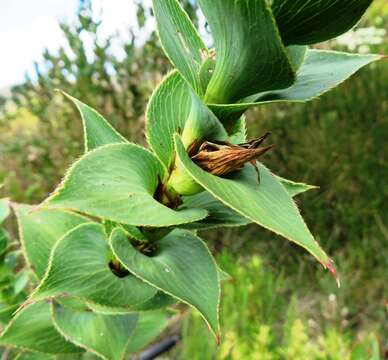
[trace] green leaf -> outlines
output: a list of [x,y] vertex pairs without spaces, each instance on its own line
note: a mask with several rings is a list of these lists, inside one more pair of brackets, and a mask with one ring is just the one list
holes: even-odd
[[124,315],[106,315],[98,314],[88,311],[75,311],[68,308],[57,305],[53,305],[52,309],[53,315],[53,322],[58,331],[67,339],[88,351],[92,352],[106,360],[120,360],[124,358],[129,341],[134,332],[138,319],[138,315],[134,314]]
[[223,126],[217,118],[193,91],[189,87],[177,73],[173,73],[164,80],[151,99],[147,114],[147,137],[150,144],[154,151],[164,164],[166,169],[174,169],[169,179],[169,187],[172,187],[177,192],[181,194],[190,194],[199,190],[182,171],[179,163],[172,163],[175,159],[173,143],[173,134],[176,132],[182,133],[182,137],[185,147],[199,146],[202,141],[228,140],[228,135]]
[[109,144],[118,143],[129,142],[111,126],[108,121],[103,118],[97,111],[73,97],[64,92],[61,92],[75,104],[81,115],[82,120],[84,129],[84,138],[85,152],[87,152],[101,146]]
[[146,135],[149,143],[152,149],[168,170],[171,167],[174,159],[174,153],[173,134],[177,132],[182,133],[184,143],[186,147],[190,146],[194,141],[200,142],[204,140],[227,140],[228,135],[223,126],[210,110],[206,107],[195,93],[190,88],[177,72],[172,72],[161,83],[151,98],[147,111],[147,116]]
[[220,268],[218,268],[219,276],[221,282],[224,281],[229,281],[233,279],[232,276]]
[[359,55],[333,51],[319,50],[307,50],[303,64],[299,70],[296,81],[292,86],[284,90],[270,91],[259,94],[253,95],[242,100],[241,103],[220,105],[214,104],[208,106],[215,112],[217,116],[227,120],[238,118],[243,112],[252,107],[267,103],[288,102],[305,102],[315,98],[330,90],[341,83],[364,66],[374,61],[381,59],[380,55]]
[[281,183],[291,197],[294,197],[300,194],[308,191],[311,190],[319,188],[318,186],[310,185],[303,183],[299,182],[295,182],[281,177],[280,176],[276,176],[276,177]]
[[174,151],[173,134],[176,132],[182,132],[190,111],[191,105],[191,99],[188,85],[176,70],[166,76],[161,83],[156,89],[149,102],[146,114],[146,135],[149,145],[161,162],[165,165],[166,169],[170,169],[174,156]]
[[2,256],[6,253],[8,245],[10,242],[10,238],[8,233],[4,228],[0,227],[0,261],[2,261]]
[[[244,226],[252,222],[232,209],[206,191],[190,196],[183,197],[183,207],[193,207],[205,209],[208,213],[208,217],[199,222],[183,225],[182,228],[200,230],[222,227]],[[285,179],[275,175],[275,177],[279,180],[291,197],[293,197],[309,190],[317,188],[316,186],[308,185],[306,184]],[[251,174],[254,176],[254,180],[258,178],[255,172]]]
[[136,240],[144,242],[145,241],[147,241],[147,238],[142,231],[138,228],[130,225],[124,225],[121,225],[124,230],[128,235],[130,237]]
[[121,263],[132,273],[161,290],[194,307],[199,311],[215,334],[219,337],[218,311],[220,290],[217,266],[206,245],[197,237],[188,231],[176,229],[154,244],[157,246],[156,252],[150,257],[145,256],[132,247],[122,230],[116,228],[110,239],[112,250]]
[[134,307],[135,310],[140,312],[147,311],[151,311],[163,309],[171,306],[176,304],[177,302],[176,298],[171,296],[167,294],[162,291],[158,291],[155,295],[154,297],[147,301],[142,304],[135,306]]
[[15,277],[15,280],[13,284],[13,288],[14,294],[16,297],[18,295],[24,290],[28,283],[30,279],[30,275],[28,270],[20,270]]
[[303,63],[298,74],[297,79],[294,85],[287,89],[260,94],[258,101],[282,100],[287,101],[306,101],[318,96],[343,82],[361,68],[369,64],[382,58],[382,55],[360,55],[334,51],[318,50],[307,50]]
[[116,276],[111,270],[109,264],[114,258],[110,250],[106,236],[102,226],[94,223],[81,225],[69,232],[57,242],[52,251],[47,272],[39,286],[32,295],[32,299],[38,300],[63,294],[79,297],[103,305],[117,307],[126,307],[143,303],[155,295],[157,290],[130,274],[123,277]]
[[291,45],[286,48],[287,52],[289,56],[294,69],[297,71],[300,68],[304,61],[308,47],[306,46],[295,45]]
[[312,44],[328,40],[337,36],[347,31],[357,24],[361,17],[372,2],[372,0],[308,0],[273,0],[271,4],[276,21],[283,41],[286,45],[295,44]]
[[6,324],[4,323],[8,323],[11,319],[16,310],[19,308],[20,304],[8,305],[0,304],[0,322]]
[[258,92],[284,88],[289,86],[293,83],[295,76],[290,62],[277,30],[271,10],[264,0],[227,1],[223,0],[199,0],[200,5],[209,24],[214,38],[216,54],[216,64],[213,75],[208,86],[205,97],[206,103],[214,103],[219,104],[232,103],[240,99]]
[[[187,148],[194,143],[200,144],[204,141],[228,141],[228,135],[225,129],[221,123],[217,118],[202,101],[193,91],[190,91],[191,95],[191,107],[182,135],[182,140],[186,148]],[[170,136],[173,137],[173,132]]]
[[82,352],[83,350],[71,343],[65,340],[55,329],[52,322],[50,310],[50,304],[46,302],[41,302],[28,305],[19,311],[0,336],[0,345],[8,345],[39,352],[51,354],[65,354]]
[[[56,357],[52,355],[47,355],[47,354],[31,352],[27,351],[23,351],[16,356],[14,360],[56,360]],[[78,359],[78,358],[74,353],[74,359]]]
[[216,63],[215,57],[215,53],[214,49],[209,51],[206,58],[203,62],[200,69],[199,75],[203,92],[205,92],[211,79],[212,75],[214,72],[215,67]]
[[105,220],[104,222],[103,220],[104,230],[108,238],[115,227],[122,227],[129,237],[136,240],[143,242],[147,241],[148,240],[146,236],[138,227],[130,225],[121,224],[107,220]]
[[60,296],[55,299],[56,302],[62,306],[78,311],[84,311],[89,310],[88,304],[82,299],[78,297],[73,297],[66,295],[62,296]]
[[125,308],[121,307],[109,307],[89,302],[87,304],[90,309],[95,312],[103,314],[125,314],[133,312],[153,311],[162,309],[176,304],[177,300],[161,291],[157,291],[155,295],[150,299],[141,304]]
[[9,199],[5,198],[1,199],[0,200],[0,224],[8,217],[10,212],[9,203]]
[[172,63],[179,71],[182,75],[193,87],[199,95],[202,91],[199,75],[201,65],[207,54],[207,49],[187,14],[176,0],[153,0],[153,8],[157,24],[158,31],[161,43],[166,54]]
[[148,312],[140,314],[138,322],[135,330],[129,342],[127,349],[127,354],[134,353],[142,350],[145,346],[151,342],[164,330],[167,325],[168,319],[166,312]]
[[188,156],[178,135],[175,137],[177,154],[186,170],[195,180],[215,197],[226,205],[250,220],[294,242],[307,250],[322,263],[325,268],[331,265],[329,258],[314,239],[304,222],[292,198],[278,180],[260,163],[259,168],[261,180],[259,184],[254,175],[255,169],[250,165],[245,166],[243,170],[235,173],[226,178],[217,177],[206,172],[193,163]]
[[24,255],[30,266],[39,278],[42,278],[46,271],[51,250],[57,240],[70,230],[83,223],[90,221],[82,216],[68,212],[62,211],[36,211],[36,207],[27,205],[17,204],[13,205],[17,217],[19,230],[19,236],[22,246]]
[[133,144],[111,144],[99,148],[86,154],[72,166],[61,185],[41,206],[53,209],[69,209],[120,223],[137,226],[143,226],[166,227],[200,220],[207,215],[205,211],[200,209],[187,209],[180,211],[175,211],[159,203],[153,196],[160,180],[164,178],[165,173],[162,166],[152,153],[141,147]]
[[248,225],[251,221],[230,208],[217,199],[208,192],[203,190],[203,192],[190,196],[183,197],[183,207],[199,207],[207,210],[209,214],[207,218],[199,222],[188,224],[183,226],[184,228],[193,229],[199,229],[201,230],[222,227],[243,226]]
[[236,122],[230,132],[230,136],[229,141],[233,144],[238,144],[245,143],[247,140],[247,133],[246,120],[245,116],[241,116]]

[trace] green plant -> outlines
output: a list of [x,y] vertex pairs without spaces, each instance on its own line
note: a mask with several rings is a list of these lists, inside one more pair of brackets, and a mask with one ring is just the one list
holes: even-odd
[[18,307],[21,302],[26,300],[28,293],[25,291],[29,281],[29,270],[20,266],[21,261],[21,252],[17,247],[15,242],[11,240],[11,236],[4,228],[3,223],[10,214],[9,203],[9,199],[0,199],[0,322],[7,322],[12,318],[12,314]]
[[[198,314],[194,312],[186,314],[182,322],[182,342],[171,355],[171,359],[218,360],[224,359],[233,360],[306,360],[374,359],[379,360],[379,338],[372,328],[357,332],[351,327],[326,321],[322,324],[318,318],[329,309],[318,311],[314,308],[315,319],[301,310],[308,303],[312,308],[311,293],[308,294],[308,299],[301,299],[299,292],[296,298],[295,282],[286,272],[276,273],[257,255],[241,257],[238,261],[226,249],[216,258],[221,265],[235,280],[224,284],[222,304],[220,311],[220,320],[224,334],[224,340],[220,347],[216,346]],[[324,304],[333,311],[333,295],[329,296],[321,293],[319,303]],[[333,319],[338,321],[338,316]]]
[[[21,84],[12,87],[10,95],[4,105],[0,104],[0,182],[4,183],[3,191],[15,201],[31,203],[40,202],[54,187],[70,164],[81,150],[81,124],[73,122],[78,112],[58,94],[53,91],[58,87],[87,103],[109,118],[110,122],[121,132],[135,141],[143,141],[142,129],[144,122],[144,112],[146,103],[154,87],[161,79],[160,72],[166,72],[169,67],[157,39],[156,34],[152,34],[144,43],[138,45],[136,40],[138,35],[144,33],[145,19],[150,17],[150,10],[140,3],[133,9],[139,13],[138,25],[128,29],[128,38],[122,38],[115,34],[106,39],[102,35],[100,17],[95,13],[89,1],[80,1],[80,6],[74,21],[59,23],[66,44],[55,51],[47,48],[42,55],[42,60],[35,64],[35,73]],[[115,53],[115,45],[123,43],[120,57]]]
[[168,74],[155,91],[148,105],[146,134],[151,150],[130,143],[99,114],[90,107],[68,95],[81,113],[85,136],[85,154],[71,166],[61,184],[44,202],[36,207],[14,204],[24,254],[39,283],[0,336],[0,344],[51,354],[78,354],[88,351],[108,359],[120,359],[142,347],[165,327],[168,317],[163,309],[181,301],[199,311],[218,341],[220,337],[218,316],[221,279],[228,277],[217,265],[206,245],[196,234],[196,230],[256,223],[303,247],[336,276],[336,272],[331,260],[314,239],[304,222],[292,198],[314,187],[275,176],[256,159],[272,147],[262,145],[267,135],[247,142],[243,113],[249,108],[273,102],[299,102],[311,100],[340,83],[363,66],[380,59],[380,55],[358,55],[308,49],[308,45],[334,37],[347,30],[357,22],[371,1],[310,1],[308,6],[286,0],[200,0],[199,4],[206,17],[213,35],[215,49],[207,49],[189,18],[176,0],[154,0],[153,7],[163,48],[177,69]]

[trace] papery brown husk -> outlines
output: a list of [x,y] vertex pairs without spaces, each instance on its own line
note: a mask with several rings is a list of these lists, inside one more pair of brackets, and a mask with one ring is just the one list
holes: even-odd
[[255,139],[247,143],[237,145],[223,142],[221,143],[214,143],[206,142],[201,145],[197,154],[191,157],[194,162],[204,170],[216,176],[222,176],[237,170],[239,170],[248,162],[252,162],[273,147],[273,145],[262,147],[259,146],[264,140],[267,137],[268,133],[257,139]]

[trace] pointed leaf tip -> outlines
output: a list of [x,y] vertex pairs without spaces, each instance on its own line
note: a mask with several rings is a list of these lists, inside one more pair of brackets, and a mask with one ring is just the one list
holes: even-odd
[[85,152],[87,152],[104,145],[118,143],[128,143],[128,140],[123,137],[106,119],[93,108],[68,94],[63,91],[59,91],[75,105],[81,115],[84,131],[84,140]]
[[42,205],[34,206],[14,203],[13,208],[17,218],[20,238],[24,256],[34,273],[41,279],[44,275],[48,265],[50,253],[55,243],[66,233],[75,227],[83,223],[89,222],[88,219],[77,214],[58,210],[47,210]]
[[199,74],[201,65],[203,61],[203,56],[207,53],[207,49],[191,20],[185,11],[177,0],[153,0],[153,9],[157,24],[158,34],[164,51],[171,62],[179,71],[185,79],[195,90],[199,95],[202,91]]
[[323,265],[327,268],[333,276],[335,279],[337,283],[339,289],[341,287],[340,278],[336,268],[335,267],[333,263],[334,262],[329,262]]
[[66,209],[128,225],[141,226],[164,227],[179,225],[201,220],[207,216],[207,212],[201,209],[182,209],[178,211],[172,210],[155,199],[154,195],[159,183],[159,179],[164,178],[165,171],[158,159],[149,150],[134,144],[125,144],[109,144],[90,151],[73,164],[62,182],[51,196],[45,200],[45,205],[53,209]]
[[199,311],[216,337],[219,333],[219,323],[218,314],[220,295],[220,288],[218,270],[214,259],[203,241],[188,231],[176,229],[155,243],[157,249],[155,254],[151,257],[142,254],[127,241],[125,234],[121,229],[115,228],[110,238],[110,245],[114,254],[125,268],[139,278],[173,297],[190,305]]
[[215,345],[220,346],[221,342],[221,335],[220,334],[216,334],[216,339],[215,337],[216,343],[217,344]]
[[263,165],[259,163],[260,179],[260,183],[257,182],[257,174],[253,166],[246,165],[242,170],[237,172],[228,178],[217,177],[203,170],[194,163],[189,157],[185,149],[179,136],[175,135],[175,140],[177,155],[186,171],[191,175],[193,179],[197,182],[216,198],[232,209],[248,219],[301,246],[311,253],[320,263],[325,264],[329,262],[329,258],[316,241],[308,229],[295,204],[291,196],[277,178]]
[[49,298],[64,294],[80,298],[103,306],[114,307],[129,307],[139,305],[150,299],[156,294],[157,290],[134,276],[129,275],[121,278],[115,275],[111,270],[109,264],[112,256],[104,230],[100,224],[92,223],[86,223],[78,226],[64,235],[55,245],[52,251],[48,269],[41,283],[31,296],[33,300],[37,300]]

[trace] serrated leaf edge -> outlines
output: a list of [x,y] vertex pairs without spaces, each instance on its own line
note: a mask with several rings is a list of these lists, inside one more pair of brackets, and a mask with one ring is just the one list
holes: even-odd
[[56,90],[59,92],[63,95],[73,103],[77,109],[81,117],[83,127],[84,141],[84,145],[85,153],[89,152],[87,135],[86,122],[82,111],[80,105],[81,104],[87,108],[92,112],[102,119],[103,122],[117,135],[122,139],[124,143],[130,143],[127,139],[118,132],[100,113],[90,106],[82,102],[76,98],[61,90]]
[[162,86],[164,86],[164,83],[177,74],[183,78],[179,71],[177,69],[173,69],[163,77],[163,78],[157,86],[153,91],[147,105],[145,113],[145,135],[147,143],[150,147],[152,150],[154,155],[159,161],[162,165],[166,172],[167,174],[168,170],[168,169],[165,163],[160,159],[151,142],[149,130],[150,122],[150,110],[151,104],[153,104],[154,99]]
[[[11,205],[17,221],[17,225],[20,244],[21,244],[21,248],[22,254],[25,260],[28,267],[36,277],[37,279],[41,280],[37,274],[35,269],[32,263],[27,254],[24,236],[24,232],[21,224],[21,220],[20,215],[17,209],[19,205],[24,206],[30,206],[34,207],[34,205],[25,204],[21,203],[11,203]],[[50,209],[45,211],[51,211],[64,212],[83,219],[88,220],[89,224],[92,221],[86,217],[74,212],[64,209],[65,210],[54,209]],[[53,245],[52,249],[50,251],[54,248],[55,244],[61,239],[59,237]],[[73,229],[70,230],[63,235],[65,235]]]
[[[22,346],[18,346],[13,344],[8,344],[8,345],[22,350],[39,354],[52,355],[52,356],[59,355],[66,355],[79,354],[83,352],[65,353],[56,353],[56,354],[39,351],[32,349],[27,348]],[[27,307],[23,307],[25,308],[20,309],[10,321],[3,330],[0,334],[0,342],[1,344],[1,339],[3,336],[9,329],[21,314],[22,313],[27,309]],[[71,344],[76,345],[72,341]],[[63,336],[59,332],[59,335]],[[42,300],[46,302],[48,301]]]
[[[177,71],[186,82],[194,91],[196,93],[200,96],[202,95],[197,90],[201,91],[201,84],[199,78],[198,78],[196,83],[194,87],[189,81],[177,68],[174,62],[173,62],[165,48],[164,44],[161,38],[159,28],[158,21],[156,21],[156,30],[155,30],[161,46],[165,55],[170,62],[175,68],[173,71]],[[196,28],[192,22],[189,16],[180,3],[176,0],[170,0],[172,1],[176,3],[176,4],[180,9],[182,13],[186,18],[191,25],[192,31],[193,29],[193,34],[196,34],[197,39],[200,41],[203,46],[203,50],[208,51],[208,49],[204,43]],[[198,77],[199,77],[199,73],[200,67],[198,69],[198,74],[192,74],[194,79]],[[153,6],[154,8],[154,1],[156,0],[152,0]],[[198,89],[195,88],[198,86]]]
[[134,270],[127,267],[124,263],[120,261],[120,258],[116,252],[112,244],[112,240],[114,233],[121,229],[117,228],[113,230],[109,239],[109,244],[113,253],[123,266],[134,275],[143,281],[163,292],[173,297],[198,311],[203,319],[204,319],[212,334],[214,335],[218,344],[220,337],[219,312],[221,292],[220,277],[218,270],[218,266],[213,256],[203,240],[189,231],[185,230],[179,229],[181,231],[185,231],[189,233],[198,239],[204,247],[208,253],[215,267],[217,275],[217,289],[218,293],[217,310],[216,308],[217,316],[217,332],[211,327],[208,321],[197,307],[191,304],[177,296],[153,284],[149,281],[143,278]]
[[[280,103],[304,103],[316,100],[317,99],[324,94],[330,91],[336,87],[341,85],[351,77],[357,72],[364,67],[372,63],[380,60],[384,58],[384,55],[374,54],[362,54],[342,52],[341,51],[327,50],[309,49],[309,51],[331,53],[335,53],[343,55],[365,57],[365,56],[376,57],[370,61],[357,69],[356,69],[348,76],[342,80],[336,83],[332,86],[320,92],[316,95],[308,98],[304,100],[300,100],[282,99],[262,101],[241,103],[225,104],[208,104],[209,107],[219,110],[223,110],[229,108],[233,108],[237,110],[241,107],[241,111],[246,111],[250,108],[262,105]],[[287,88],[278,90],[285,90],[293,86],[292,85]],[[297,74],[301,71],[302,65],[297,73]],[[271,90],[272,92],[277,90]]]
[[[66,237],[72,232],[78,230],[79,228],[94,225],[99,228],[105,233],[101,224],[91,222],[89,223],[84,223],[77,226],[67,232],[56,242],[51,251],[47,268],[45,274],[41,280],[39,284],[32,292],[24,303],[24,304],[28,304],[31,302],[35,303],[46,299],[50,299],[59,296],[64,295],[67,293],[61,292],[55,295],[47,295],[36,298],[35,296],[39,296],[39,291],[46,281],[49,276],[52,266],[53,259],[54,255],[56,249],[63,240]],[[72,297],[75,297],[86,302],[89,301],[99,306],[108,306],[108,305],[100,303],[94,300],[90,300],[85,297],[72,295]],[[144,301],[133,304],[133,306],[141,305]],[[146,301],[150,300],[154,295],[151,295]],[[20,308],[16,311],[19,312]],[[23,303],[21,307],[24,307]]]
[[[57,320],[55,316],[55,311],[53,302],[51,302],[50,310],[53,324],[55,328],[58,332],[60,334],[68,341],[96,355],[105,360],[112,360],[99,353],[99,352],[73,339],[68,335],[64,333],[62,329],[59,326]],[[127,351],[128,346],[133,337],[133,335],[138,324],[139,317],[138,315],[136,322],[136,324],[127,341],[121,354],[120,359],[123,359]],[[125,316],[129,314],[112,314],[110,315],[117,316]],[[108,314],[95,313],[101,316],[109,316]]]
[[[327,270],[332,261],[320,246],[311,233],[308,228],[302,217],[301,218],[304,227],[311,236],[312,240],[327,258],[327,263],[317,257],[316,255],[312,254],[308,248],[304,245],[300,244],[277,231],[269,227],[265,226],[265,227],[260,224],[255,220],[244,214],[238,209],[228,204],[222,199],[218,197],[211,191],[204,186],[201,182],[196,180],[193,175],[191,175],[184,165],[183,166],[190,176],[216,198],[227,206],[253,222],[273,232],[274,233],[283,237],[303,248],[310,254],[317,259],[320,264]],[[300,214],[299,210],[296,204],[291,197],[292,205],[296,211]],[[179,135],[175,134],[174,139],[176,147],[177,145],[176,140]],[[282,185],[282,189],[289,195],[285,189]],[[271,174],[273,176],[274,176],[270,170],[265,167]],[[177,154],[178,158],[180,156]],[[260,165],[264,166],[263,164]]]
[[[39,209],[46,210],[54,210],[54,209],[67,211],[72,212],[76,211],[83,214],[88,215],[87,213],[79,211],[70,207],[63,207],[52,205],[50,205],[50,201],[63,192],[66,185],[75,167],[83,160],[97,151],[101,151],[106,148],[111,147],[127,146],[130,145],[147,152],[149,154],[155,159],[160,167],[164,172],[161,177],[164,178],[166,175],[165,168],[160,161],[153,152],[139,145],[133,143],[127,142],[129,143],[120,143],[108,144],[94,149],[82,155],[69,167],[61,181],[54,191],[41,203],[37,207],[37,212]],[[166,227],[175,226],[190,223],[194,221],[183,221],[178,224],[176,222],[163,224],[157,227]],[[99,219],[112,221],[117,223],[117,220],[111,218],[95,215],[91,215],[99,218]],[[208,212],[203,209],[197,209],[203,211],[203,217],[195,221],[202,220],[208,216]],[[127,224],[139,227],[140,226],[151,226],[146,224],[131,224]]]

